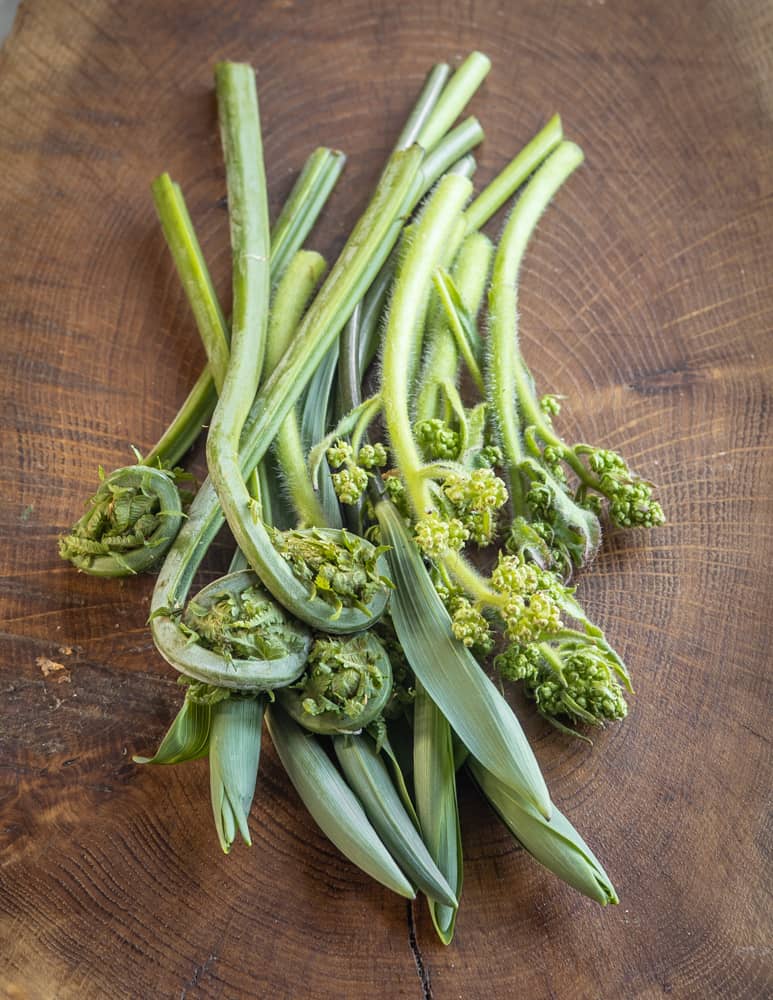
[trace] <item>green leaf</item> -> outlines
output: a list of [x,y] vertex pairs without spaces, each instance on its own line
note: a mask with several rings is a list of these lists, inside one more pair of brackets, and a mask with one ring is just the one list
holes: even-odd
[[616,892],[601,864],[569,821],[554,807],[550,822],[546,821],[531,804],[501,782],[476,760],[470,756],[468,763],[471,773],[485,796],[513,835],[536,860],[578,891],[603,905],[619,903]]
[[415,545],[401,517],[390,503],[383,501],[377,505],[376,512],[382,531],[382,540],[392,546],[388,556],[396,589],[392,597],[391,614],[399,640],[418,679],[467,748],[507,785],[518,791],[549,818],[551,805],[544,779],[519,723],[508,704],[468,650],[453,636],[450,618],[437,593]]
[[[424,839],[430,854],[450,885],[458,900],[461,893],[463,874],[463,860],[456,791],[456,774],[451,729],[443,715],[417,680],[414,707],[414,782],[418,814]],[[428,902],[432,920],[440,940],[447,945],[452,941],[458,905],[454,908],[429,898]]]
[[396,893],[410,899],[415,897],[414,891],[374,829],[357,798],[345,782],[316,737],[306,733],[276,704],[266,710],[267,726],[281,761],[302,801],[318,825],[335,846],[351,861],[369,875]]
[[133,762],[140,764],[174,764],[197,759],[206,755],[208,751],[212,711],[211,706],[192,702],[187,697],[153,757],[133,756]]
[[223,853],[229,853],[238,828],[245,843],[251,847],[251,839],[248,826],[248,817],[254,795],[259,762],[264,704],[261,698],[232,697],[214,705],[209,747],[210,781],[211,800],[216,827]]
[[456,896],[442,873],[434,862],[403,803],[394,785],[386,764],[369,735],[334,736],[333,744],[338,761],[350,786],[361,802],[369,819],[394,858],[411,881],[431,899],[454,911],[457,906]]

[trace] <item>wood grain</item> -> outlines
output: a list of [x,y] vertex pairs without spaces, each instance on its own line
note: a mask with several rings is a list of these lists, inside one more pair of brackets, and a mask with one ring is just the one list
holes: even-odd
[[[280,0],[182,3],[26,0],[0,57],[0,382],[2,453],[0,592],[3,638],[0,722],[0,993],[14,998],[358,998],[373,995],[422,998],[757,998],[773,994],[769,895],[770,689],[773,304],[769,241],[773,225],[773,14],[764,0],[712,2],[423,0],[394,6],[356,0],[327,5]],[[668,525],[647,537],[613,533],[579,594],[619,647],[635,675],[632,716],[587,747],[549,730],[522,711],[555,799],[603,858],[622,898],[620,907],[601,911],[532,864],[467,786],[462,789],[466,881],[456,940],[448,950],[436,943],[426,911],[389,895],[343,861],[306,816],[271,750],[266,748],[252,821],[256,846],[222,858],[211,826],[206,765],[140,771],[130,757],[155,745],[176,709],[179,694],[145,627],[151,580],[105,584],[60,564],[54,543],[78,511],[101,463],[111,469],[154,442],[200,370],[203,356],[155,222],[147,185],[164,168],[183,185],[219,290],[228,301],[228,239],[210,72],[217,58],[247,59],[257,68],[272,207],[277,209],[309,150],[324,142],[350,154],[345,177],[312,242],[331,257],[355,219],[430,63],[486,50],[495,68],[473,106],[487,130],[477,181],[484,182],[557,109],[588,162],[555,201],[529,251],[522,279],[521,321],[527,353],[539,378],[570,398],[562,416],[569,436],[609,443],[661,484]],[[224,539],[211,568],[228,558]]]

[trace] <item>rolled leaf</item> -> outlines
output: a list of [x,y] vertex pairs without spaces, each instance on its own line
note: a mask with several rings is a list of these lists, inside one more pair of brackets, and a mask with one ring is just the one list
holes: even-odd
[[209,745],[210,785],[213,813],[220,843],[224,853],[229,853],[238,828],[245,843],[251,847],[251,839],[248,826],[248,817],[254,795],[258,770],[264,705],[262,699],[233,697],[214,705]]
[[134,756],[133,761],[138,764],[175,764],[197,759],[207,755],[208,750],[212,711],[212,706],[193,702],[187,697],[153,757]]
[[510,707],[465,646],[453,636],[450,618],[435,589],[418,551],[400,515],[390,503],[382,501],[376,507],[383,542],[391,547],[388,558],[395,589],[392,597],[391,614],[399,640],[418,679],[469,751],[506,785],[515,789],[549,818],[551,806],[548,791],[536,760],[519,723]]
[[358,800],[339,773],[316,737],[305,732],[276,704],[266,710],[267,726],[281,761],[302,801],[318,825],[335,846],[353,863],[379,882],[400,895],[410,899],[415,897],[414,891],[374,829]]
[[576,830],[555,806],[550,821],[546,821],[531,804],[501,782],[471,756],[467,763],[474,778],[483,793],[513,835],[535,859],[572,887],[602,905],[619,902],[616,892],[601,864]]
[[[417,809],[424,840],[432,857],[452,888],[458,901],[461,893],[463,873],[462,849],[456,791],[456,773],[451,730],[447,721],[421,685],[417,681],[414,705],[414,780]],[[453,936],[458,905],[453,908],[429,898],[428,902],[432,920],[441,941],[448,946]]]
[[403,803],[382,757],[376,750],[372,737],[364,734],[334,737],[333,744],[337,758],[351,789],[355,792],[373,825],[394,858],[411,881],[431,899],[455,911],[457,904],[456,896],[443,875],[434,862]]

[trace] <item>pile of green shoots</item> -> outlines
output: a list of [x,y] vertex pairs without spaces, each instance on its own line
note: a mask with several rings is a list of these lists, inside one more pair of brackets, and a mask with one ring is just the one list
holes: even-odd
[[[333,266],[303,245],[344,167],[344,154],[320,148],[311,155],[273,228],[269,223],[255,77],[246,64],[220,63],[215,73],[225,163],[233,261],[233,302],[230,320],[220,306],[180,188],[165,174],[152,184],[160,221],[206,351],[208,364],[163,438],[148,455],[102,479],[83,516],[60,542],[61,555],[81,570],[106,577],[157,571],[150,624],[157,649],[181,675],[183,705],[154,756],[137,762],[171,764],[207,757],[212,807],[220,845],[228,853],[238,833],[250,844],[248,818],[255,790],[264,720],[281,762],[311,815],[344,856],[405,898],[425,893],[440,940],[451,941],[462,888],[462,853],[456,792],[458,772],[466,770],[521,845],[549,870],[602,905],[618,899],[604,869],[569,821],[556,809],[520,724],[502,693],[502,681],[519,682],[544,719],[576,736],[626,716],[630,679],[624,663],[580,606],[568,581],[599,550],[604,520],[618,527],[655,526],[664,520],[651,488],[613,451],[560,437],[557,396],[539,395],[519,343],[517,300],[520,263],[543,210],[584,157],[555,116],[478,196],[473,198],[474,149],[484,136],[475,117],[453,125],[489,70],[488,58],[475,52],[452,74],[447,65],[434,66],[369,202]],[[197,570],[224,521],[232,532],[236,548],[228,573],[191,596]],[[193,496],[180,463],[206,424],[208,478]],[[496,246],[481,228],[520,191]]]

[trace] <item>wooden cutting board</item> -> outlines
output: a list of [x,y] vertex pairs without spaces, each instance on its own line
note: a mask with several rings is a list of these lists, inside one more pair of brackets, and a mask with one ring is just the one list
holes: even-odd
[[[25,0],[0,58],[0,327],[3,487],[0,598],[4,632],[0,708],[0,994],[15,998],[486,998],[754,998],[771,995],[771,928],[765,893],[770,775],[771,436],[773,164],[773,16],[766,0],[716,2],[417,0],[409,4],[265,2],[134,2]],[[252,817],[255,846],[220,855],[210,813],[206,763],[143,771],[130,758],[154,748],[180,703],[174,676],[154,650],[145,624],[152,579],[99,583],[59,562],[55,544],[95,485],[97,465],[114,468],[154,442],[201,369],[202,352],[154,217],[147,185],[164,168],[182,184],[223,299],[228,302],[229,257],[223,174],[212,90],[212,65],[223,58],[251,61],[257,69],[272,209],[279,207],[307,153],[321,143],[349,153],[347,171],[311,243],[332,258],[360,210],[429,66],[477,48],[492,56],[494,69],[472,106],[487,130],[477,180],[485,182],[557,110],[588,160],[550,208],[526,257],[520,309],[525,351],[542,385],[569,397],[561,417],[568,436],[617,447],[658,483],[669,524],[648,535],[611,532],[597,564],[579,582],[579,595],[625,656],[636,682],[631,716],[586,746],[544,726],[518,702],[555,799],[603,859],[622,901],[604,911],[560,884],[521,852],[468,785],[462,786],[465,886],[455,942],[439,946],[423,905],[408,906],[343,861],[306,815],[267,745]],[[229,543],[223,538],[211,569],[225,565]]]

